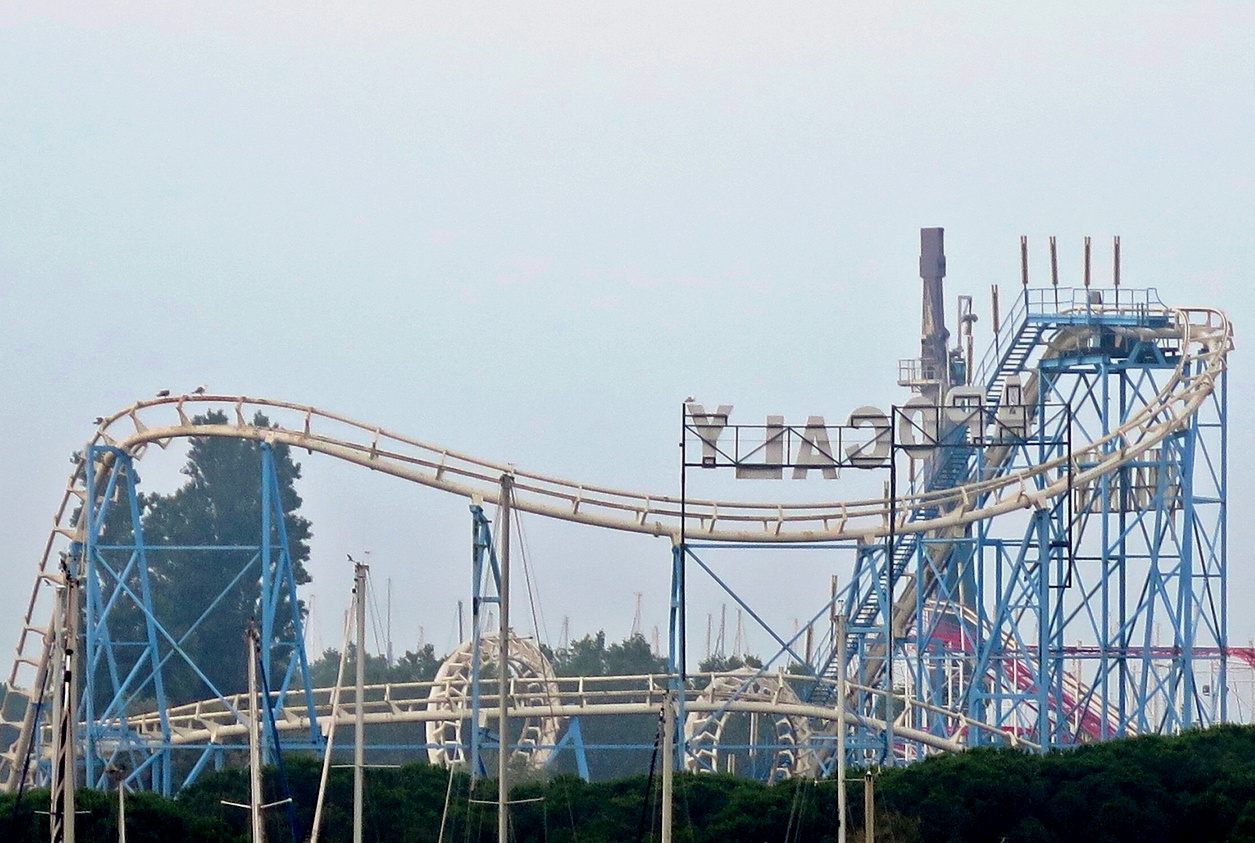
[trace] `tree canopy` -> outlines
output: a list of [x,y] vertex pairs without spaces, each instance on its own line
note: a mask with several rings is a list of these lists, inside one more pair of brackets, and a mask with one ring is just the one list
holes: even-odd
[[[407,651],[390,665],[384,655],[374,655],[367,653],[364,667],[365,683],[370,684],[402,683],[429,681],[434,678],[443,660],[435,655],[433,644],[425,644],[415,651]],[[310,678],[314,687],[328,687],[335,686],[341,653],[333,648],[327,648],[319,659],[310,663]],[[344,680],[346,684],[352,684],[356,666],[356,646],[350,642],[345,667]]]
[[[1014,750],[975,749],[876,774],[877,839],[909,843],[1136,843],[1252,843],[1255,839],[1255,726],[1224,726],[1174,737],[1145,736],[1036,756]],[[726,775],[682,774],[675,782],[675,840],[691,843],[782,841],[832,842],[836,837],[834,781],[787,781],[771,786]],[[512,840],[612,842],[657,838],[658,779],[642,775],[590,783],[562,774],[545,781],[522,781],[512,791]],[[437,841],[447,793],[451,793],[444,840],[494,841],[494,782],[481,780],[472,800],[467,777],[418,763],[395,769],[370,769],[366,786],[366,838],[372,840]],[[248,780],[244,769],[230,769],[207,775],[173,801],[146,794],[128,796],[128,839],[230,842],[248,840],[248,814],[221,801],[247,802]],[[14,795],[0,795],[0,838],[17,842],[47,839],[47,790],[27,793],[18,812]],[[320,769],[316,758],[295,756],[287,760],[287,773],[302,838],[309,834]],[[89,843],[117,839],[113,795],[80,790],[79,839]],[[352,772],[336,768],[331,774],[323,839],[350,839]],[[862,770],[850,770],[848,824],[851,843],[862,841]],[[283,811],[267,813],[271,841],[292,840]],[[273,770],[267,771],[264,799],[282,799]]]
[[644,637],[638,633],[618,642],[606,644],[606,633],[602,630],[571,642],[568,646],[546,653],[551,659],[556,674],[560,676],[600,676],[649,674],[665,672],[666,659],[653,654],[650,646]]

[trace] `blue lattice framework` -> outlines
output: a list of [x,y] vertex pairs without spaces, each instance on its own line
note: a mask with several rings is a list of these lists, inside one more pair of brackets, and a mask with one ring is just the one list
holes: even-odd
[[[1083,485],[1071,482],[1106,459],[1122,455],[1131,443],[1119,429],[1155,400],[1170,379],[1197,375],[1180,353],[1181,328],[1152,291],[1027,289],[973,379],[984,391],[983,424],[941,430],[941,444],[917,480],[916,488],[945,489],[1050,464],[1022,491],[1036,505],[947,530],[903,534],[858,547],[854,579],[841,595],[849,609],[848,640],[853,681],[898,692],[1019,734],[1047,749],[1147,732],[1168,733],[1227,720],[1226,375],[1222,374],[1202,406],[1181,419],[1164,412],[1144,423],[1168,425],[1169,432],[1156,447]],[[913,749],[888,733],[851,730],[854,761],[892,763],[912,757]],[[870,695],[854,693],[847,701],[854,710],[874,716],[884,706]],[[819,675],[836,676],[830,637],[814,667]],[[1073,457],[1072,442],[1101,442],[1085,459]],[[923,713],[910,726],[937,733],[942,726]],[[833,703],[831,686],[819,685],[811,701]],[[1068,495],[1034,495],[1063,480]],[[937,516],[922,509],[901,514],[908,522]],[[905,463],[895,442],[894,484]],[[969,744],[989,740],[988,733],[971,730]],[[986,502],[974,494],[974,509]]]
[[[968,367],[955,357],[948,382],[976,392],[975,423],[957,423],[938,411],[938,445],[922,463],[907,442],[890,442],[889,501],[920,491],[951,493],[924,498],[918,509],[888,513],[889,534],[881,540],[875,526],[857,546],[847,537],[805,544],[823,554],[853,554],[853,576],[814,613],[807,628],[821,628],[824,615],[844,614],[852,689],[843,703],[855,716],[847,734],[854,763],[894,763],[916,757],[928,742],[901,738],[913,730],[972,744],[1023,737],[1044,749],[1145,732],[1171,732],[1227,719],[1226,452],[1227,381],[1223,365],[1207,371],[1200,405],[1179,406],[1169,387],[1201,375],[1182,344],[1185,312],[1164,308],[1152,291],[1025,290],[980,366]],[[292,568],[272,450],[261,445],[262,511],[256,545],[179,547],[149,545],[143,534],[134,467],[126,449],[97,444],[85,455],[82,529],[66,554],[84,588],[81,719],[86,784],[103,788],[108,764],[124,768],[133,787],[173,793],[241,747],[172,734],[167,680],[173,668],[192,671],[204,685],[202,700],[227,706],[242,723],[239,700],[215,687],[184,645],[190,631],[164,622],[150,577],[150,557],[159,552],[212,552],[238,558],[230,584],[204,608],[194,626],[210,616],[241,581],[257,582],[263,673],[272,680],[271,705],[312,724],[285,746],[320,749]],[[689,570],[712,577],[760,624],[762,618],[725,583],[709,562],[715,546],[687,541],[687,496],[682,486],[677,539],[672,548],[668,668],[682,723],[692,685],[687,656],[686,577]],[[495,601],[500,579],[489,524],[479,504],[472,506],[474,612]],[[799,635],[773,635],[780,659],[799,664],[807,653],[815,678],[836,678],[833,638],[800,647]],[[831,711],[838,703],[833,682],[798,680],[797,689],[809,685],[808,703]],[[475,670],[470,757],[493,745],[493,735],[478,732],[479,669]],[[834,733],[811,737],[821,774],[832,768]],[[129,725],[131,717],[160,711],[160,736],[151,739]],[[996,729],[970,729],[955,738],[955,712]],[[913,702],[895,722],[887,695],[895,692]],[[896,438],[904,414],[922,412],[918,405],[895,411],[887,430]],[[677,729],[676,764],[694,756]],[[44,750],[35,752],[42,781],[49,776]],[[927,521],[950,525],[913,532],[911,524]],[[994,498],[1018,484],[1018,500]],[[577,730],[548,749],[579,741]],[[994,514],[969,521],[963,513]]]
[[[258,584],[257,620],[260,636],[260,667],[272,686],[263,696],[274,709],[295,708],[316,724],[295,581],[272,447],[261,443],[261,509],[257,544],[188,546],[149,545],[144,538],[135,467],[129,454],[112,446],[93,446],[86,456],[86,489],[97,491],[85,503],[83,541],[75,544],[70,554],[85,565],[84,645],[81,672],[83,679],[79,715],[83,725],[85,783],[104,789],[107,767],[125,770],[128,785],[170,794],[195,780],[206,767],[221,767],[226,754],[242,747],[212,742],[175,744],[168,715],[168,679],[173,669],[190,670],[204,687],[204,699],[223,703],[244,723],[244,715],[234,689],[219,689],[183,645],[243,581]],[[226,587],[212,599],[189,628],[175,628],[160,611],[149,559],[168,552],[215,553],[215,559],[238,558]],[[161,736],[153,740],[128,726],[130,716],[155,710],[162,714]],[[320,748],[323,742],[315,724],[305,736],[286,738],[284,747]],[[218,642],[221,647],[245,646],[243,628],[237,641]]]
[[[470,505],[472,520],[472,630],[469,693],[471,704],[467,758],[470,774],[473,779],[490,777],[483,750],[501,751],[501,737],[481,714],[484,671],[482,644],[486,619],[483,607],[494,605],[501,609],[501,567],[497,555],[492,525],[479,502]],[[546,766],[552,766],[564,749],[570,749],[578,773],[585,781],[590,780],[587,751],[583,738],[580,716],[570,717],[562,735],[553,745],[533,744],[532,749],[551,750]],[[521,746],[513,742],[510,746],[516,752]],[[622,748],[643,748],[638,746],[626,746]]]

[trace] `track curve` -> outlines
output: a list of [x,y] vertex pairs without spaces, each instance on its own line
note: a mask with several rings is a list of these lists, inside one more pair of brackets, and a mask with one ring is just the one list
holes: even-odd
[[[687,499],[684,503],[685,523],[681,525],[681,499],[675,496],[637,493],[540,474],[435,445],[311,406],[283,401],[226,394],[166,396],[138,402],[105,418],[87,445],[109,445],[139,458],[150,445],[196,436],[225,437],[281,444],[322,454],[473,500],[497,503],[501,474],[514,474],[514,506],[522,511],[583,524],[680,540],[681,532],[708,542],[770,542],[871,541],[889,534],[924,533],[956,527],[1014,510],[1033,507],[1116,470],[1157,446],[1165,437],[1182,428],[1213,391],[1232,345],[1232,328],[1226,316],[1216,309],[1151,306],[1169,325],[1164,331],[1180,344],[1180,359],[1164,387],[1121,425],[1102,438],[1076,446],[1068,455],[1016,471],[954,488],[901,496],[892,503],[885,498],[805,504]],[[19,733],[0,758],[0,783],[13,787],[33,734],[34,701],[45,686],[53,631],[43,615],[60,580],[56,565],[62,543],[82,541],[84,525],[74,520],[80,504],[98,491],[84,488],[85,470],[79,464],[71,475],[40,559],[38,573],[21,629],[0,720]],[[197,425],[192,417],[213,410],[225,410],[234,423]],[[248,420],[259,412],[269,416],[273,427],[258,427]],[[908,520],[907,512],[928,508],[937,517]],[[1099,306],[1094,311],[1120,313],[1118,308]],[[1067,479],[1050,479],[1052,474],[1071,474]],[[1122,444],[1108,452],[1106,446],[1116,440]]]

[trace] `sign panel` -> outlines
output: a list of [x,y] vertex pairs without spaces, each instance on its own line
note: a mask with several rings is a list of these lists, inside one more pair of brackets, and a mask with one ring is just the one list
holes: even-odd
[[733,405],[720,405],[712,410],[692,401],[685,404],[685,467],[732,468],[741,479],[784,479],[806,479],[816,472],[825,479],[837,479],[840,468],[874,469],[888,466],[892,449],[902,449],[912,460],[926,460],[939,448],[959,443],[975,447],[1024,441],[1032,408],[1024,405],[1019,378],[1008,379],[1002,398],[996,407],[987,406],[985,390],[974,386],[953,387],[939,406],[919,396],[887,412],[868,405],[852,411],[844,424],[829,425],[823,416],[812,415],[801,425],[787,425],[782,415],[769,415],[763,425],[729,424]]

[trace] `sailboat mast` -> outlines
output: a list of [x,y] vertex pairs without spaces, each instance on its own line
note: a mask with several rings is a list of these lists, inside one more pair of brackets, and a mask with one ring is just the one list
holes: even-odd
[[509,646],[510,537],[513,477],[509,474],[503,474],[500,480],[500,529],[501,565],[499,595],[499,712],[498,795],[498,843],[508,843],[508,808],[509,786],[507,778],[509,753],[508,699],[509,675],[508,660]]
[[353,800],[353,843],[362,843],[364,767],[364,715],[366,591],[367,564],[354,562],[355,581],[354,587],[356,618],[355,711],[355,730]]

